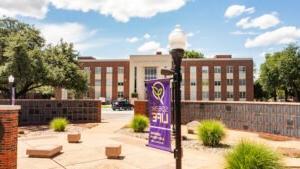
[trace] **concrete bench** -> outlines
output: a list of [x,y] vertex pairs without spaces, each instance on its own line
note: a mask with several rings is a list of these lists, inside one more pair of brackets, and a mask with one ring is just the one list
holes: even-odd
[[62,146],[60,145],[42,145],[44,146],[39,146],[27,149],[26,152],[26,153],[29,157],[44,158],[49,158],[53,157],[61,152],[62,148]]
[[79,143],[81,136],[81,134],[79,133],[69,133],[67,136],[68,142],[71,143]]
[[121,151],[121,145],[108,145],[110,146],[106,146],[105,149],[105,153],[108,159],[118,159],[120,157]]

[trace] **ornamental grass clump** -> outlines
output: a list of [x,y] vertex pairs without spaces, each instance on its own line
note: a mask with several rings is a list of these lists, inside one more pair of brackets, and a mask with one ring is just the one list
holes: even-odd
[[224,125],[220,121],[212,120],[204,120],[199,124],[197,132],[198,136],[198,138],[202,141],[205,146],[210,146],[214,147],[219,145],[221,140],[225,137],[226,134]]
[[50,128],[54,129],[54,131],[61,132],[65,131],[65,129],[69,122],[68,121],[66,118],[57,118],[53,119],[50,123]]
[[234,149],[225,156],[226,162],[226,169],[283,169],[283,166],[281,160],[281,156],[270,148],[262,144],[260,144],[244,140],[239,143]]
[[131,122],[131,126],[130,124],[131,128],[135,131],[133,132],[144,132],[146,128],[147,128],[149,124],[149,119],[145,116],[141,115],[138,115],[134,116],[134,117]]

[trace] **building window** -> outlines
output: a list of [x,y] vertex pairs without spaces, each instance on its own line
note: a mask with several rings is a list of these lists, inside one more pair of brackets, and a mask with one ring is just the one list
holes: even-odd
[[106,70],[108,74],[112,74],[113,69],[111,68],[113,67],[107,67]]
[[246,98],[246,92],[239,92],[239,97],[242,98]]
[[232,86],[233,84],[233,79],[227,79],[227,84],[228,86]]
[[227,92],[227,97],[228,99],[232,99],[233,97],[233,92]]
[[233,66],[227,66],[226,71],[228,73],[233,73]]
[[90,67],[84,67],[84,70],[87,74],[87,79],[89,85],[90,83]]
[[217,86],[221,86],[221,81],[217,80],[218,81],[214,81],[214,85]]
[[135,65],[134,70],[134,93],[137,93],[137,68]]
[[209,71],[209,70],[208,66],[203,66],[202,69],[202,73],[208,73]]
[[208,86],[209,84],[209,80],[207,79],[202,79],[202,86]]
[[239,66],[239,73],[246,73],[246,66]]
[[95,80],[95,99],[99,99],[101,96],[101,80]]
[[123,98],[124,96],[124,92],[118,92],[117,95],[118,98]]
[[125,84],[122,82],[118,82],[118,86],[123,86]]
[[196,86],[196,82],[194,80],[192,83],[191,81],[191,86]]
[[157,70],[156,67],[145,67],[145,80],[149,80],[156,79],[157,74]]
[[118,67],[118,73],[124,73],[124,67]]
[[217,99],[221,98],[221,92],[214,92],[214,98]]
[[96,75],[100,75],[101,73],[101,67],[95,67],[95,73]]
[[214,66],[214,73],[221,73],[221,66]]
[[208,100],[209,98],[209,92],[202,92],[202,100]]
[[246,79],[239,79],[239,85],[241,86],[245,86],[246,84]]

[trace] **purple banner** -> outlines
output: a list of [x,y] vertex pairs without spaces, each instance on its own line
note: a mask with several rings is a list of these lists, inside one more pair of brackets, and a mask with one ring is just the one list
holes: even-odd
[[171,148],[171,96],[170,83],[170,79],[162,79],[158,80],[154,80],[146,81],[147,88],[148,106],[150,125],[149,137],[149,141],[148,146],[156,148],[167,151],[172,151]]

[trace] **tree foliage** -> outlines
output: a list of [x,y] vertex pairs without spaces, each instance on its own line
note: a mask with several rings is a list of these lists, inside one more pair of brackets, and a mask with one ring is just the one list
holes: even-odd
[[258,100],[262,101],[268,98],[268,93],[264,90],[262,85],[261,84],[259,80],[256,80],[254,84],[254,97],[257,101]]
[[287,101],[288,96],[294,97],[295,100],[298,101],[300,100],[300,55],[299,47],[295,44],[289,44],[286,48],[279,52],[276,52],[272,54],[267,54],[265,63],[262,64],[260,68],[260,77],[259,79],[262,85],[264,90],[267,91],[270,96],[276,101],[278,93],[284,91],[285,98]]
[[56,45],[45,45],[45,41],[38,30],[32,26],[10,18],[1,18],[0,21],[0,90],[4,96],[10,95],[10,90],[7,79],[9,75],[13,75],[15,78],[16,92],[16,97],[24,95],[29,91],[43,86],[62,87],[69,89],[75,89],[79,91],[83,91],[87,90],[86,80],[86,76],[80,69],[77,60],[78,53],[73,49],[73,45],[62,41]]
[[192,50],[188,51],[188,50],[184,52],[184,54],[183,58],[204,58],[204,55],[200,52],[194,51],[196,50]]

